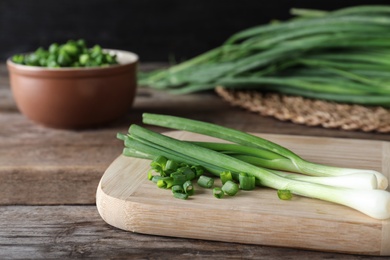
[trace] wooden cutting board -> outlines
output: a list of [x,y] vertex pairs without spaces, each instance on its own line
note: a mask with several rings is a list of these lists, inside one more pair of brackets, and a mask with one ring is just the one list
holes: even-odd
[[[347,207],[313,199],[296,196],[290,201],[279,200],[274,189],[259,188],[254,191],[240,191],[235,197],[226,197],[220,200],[213,197],[212,190],[195,187],[196,194],[187,200],[174,199],[169,190],[158,189],[152,182],[146,179],[150,161],[127,157],[120,155],[107,169],[101,179],[97,189],[97,208],[101,216],[108,224],[127,231],[157,235],[201,239],[317,250],[370,255],[390,255],[390,220],[376,220]],[[304,158],[315,162],[344,167],[373,169],[381,172],[390,177],[390,142],[328,138],[262,134],[263,138],[276,142],[292,150]],[[206,141],[215,139],[181,131],[174,131],[166,134],[181,139]]]

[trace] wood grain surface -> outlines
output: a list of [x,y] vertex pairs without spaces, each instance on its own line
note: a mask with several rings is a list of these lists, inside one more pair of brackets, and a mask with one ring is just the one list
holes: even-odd
[[148,235],[123,231],[106,224],[99,215],[95,206],[88,206],[75,205],[71,206],[0,206],[0,259],[73,259],[77,258],[94,259],[234,259],[247,259],[268,260],[277,259],[296,260],[330,259],[351,260],[384,260],[384,257],[350,255],[331,252],[323,252],[302,250],[286,248],[222,242]]
[[[258,189],[252,192],[242,191],[234,197],[218,200],[213,197],[211,189],[205,189],[195,186],[196,194],[187,201],[175,199],[169,191],[156,188],[155,184],[146,179],[150,161],[141,159],[120,156],[112,163],[103,176],[97,190],[97,207],[101,216],[107,223],[124,230],[149,234],[193,238],[231,242],[278,246],[373,255],[390,255],[390,220],[376,220],[347,207],[314,199],[295,196],[292,201],[279,200],[274,189]],[[285,135],[274,135],[258,134],[263,138],[277,143],[294,151],[307,160],[329,165],[353,168],[370,169],[382,172],[388,179],[390,175],[389,159],[390,146],[388,142],[356,140],[340,140],[332,138],[301,137]],[[201,141],[214,141],[215,139],[182,131],[168,132],[168,135],[182,140]],[[173,215],[176,221],[171,221]]]

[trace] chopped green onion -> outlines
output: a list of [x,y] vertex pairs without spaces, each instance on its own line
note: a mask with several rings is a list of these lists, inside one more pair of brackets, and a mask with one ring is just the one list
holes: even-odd
[[225,172],[221,172],[220,177],[220,178],[222,182],[222,184],[224,184],[228,181],[230,180],[231,182],[233,179],[232,175],[230,171],[223,171]]
[[167,160],[165,165],[164,172],[168,174],[169,173],[176,171],[178,169],[179,165],[176,161],[171,160]]
[[240,173],[239,176],[240,189],[245,190],[251,190],[255,189],[256,181],[255,182],[255,177],[247,174],[248,173]]
[[293,196],[291,192],[288,190],[277,190],[277,194],[279,198],[279,199],[284,200],[291,200]]
[[158,156],[152,161],[150,165],[152,169],[161,174],[162,177],[163,175],[163,171],[167,162],[167,158],[166,158],[162,156]]
[[205,188],[211,188],[214,184],[214,179],[203,175],[199,177],[197,184],[202,187]]
[[167,178],[168,177],[165,177],[154,175],[151,180],[153,182],[157,184],[158,181],[162,179]]
[[172,188],[172,192],[175,193],[184,193],[184,190],[182,185],[173,185]]
[[149,169],[148,174],[148,180],[152,180],[154,176],[151,169],[150,171]]
[[176,198],[185,200],[188,199],[189,195],[185,193],[181,193],[175,192],[177,193],[173,193],[174,197]]
[[156,183],[158,187],[163,188],[170,188],[173,184],[173,179],[169,177],[155,176],[153,176],[151,180],[152,180],[152,182]]
[[56,43],[51,44],[48,49],[40,47],[34,52],[26,54],[17,54],[12,57],[13,61],[19,64],[33,66],[37,66],[53,68],[66,67],[82,67],[105,66],[118,63],[115,55],[106,52],[98,45],[90,49],[86,45],[83,39],[76,41],[70,40],[65,43],[60,45]]
[[177,173],[171,174],[171,176],[173,179],[174,186],[175,185],[182,185],[187,181],[186,176],[179,172],[175,172]]
[[192,196],[194,193],[194,188],[191,181],[186,181],[183,185],[184,192],[190,196]]
[[195,172],[190,168],[192,167],[184,166],[186,167],[182,167],[178,169],[179,172],[183,172],[181,173],[185,176],[186,180],[193,180],[196,176]]
[[196,166],[191,166],[191,169],[193,169],[194,173],[195,171],[196,177],[198,177],[204,174],[205,170],[204,167],[203,167],[199,165],[194,165]]
[[222,191],[228,195],[231,196],[237,195],[235,194],[238,192],[239,188],[238,184],[232,181],[227,181],[222,187]]
[[173,186],[172,187],[172,192],[175,198],[184,199],[184,200],[188,198],[189,195],[186,193],[185,193],[182,185],[175,185]]
[[157,187],[166,189],[167,188],[167,184],[165,180],[161,179],[157,181]]
[[224,197],[224,193],[223,191],[220,187],[216,187],[214,188],[213,189],[213,193],[214,197],[220,199]]

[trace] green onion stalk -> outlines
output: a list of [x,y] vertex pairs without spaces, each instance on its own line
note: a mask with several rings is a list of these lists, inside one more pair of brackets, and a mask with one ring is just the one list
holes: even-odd
[[390,67],[390,33],[388,29],[390,22],[390,6],[356,6],[332,11],[292,9],[293,19],[260,25],[235,33],[219,46],[184,62],[172,65],[168,68],[140,75],[140,85],[167,91],[178,94],[182,94],[214,89],[217,85],[233,89],[245,89],[275,92],[331,101],[367,105],[390,107],[390,78],[388,74]]
[[[350,207],[376,219],[386,219],[390,218],[390,193],[384,190],[378,189],[365,189],[337,187],[288,178],[271,170],[251,164],[223,153],[188,142],[175,139],[152,131],[137,125],[131,125],[129,129],[129,133],[125,135],[120,135],[121,139],[125,141],[126,148],[137,151],[141,154],[147,154],[155,157],[161,155],[169,159],[187,163],[191,165],[200,165],[210,172],[218,176],[225,171],[230,171],[237,180],[240,173],[244,173],[255,178],[259,185],[308,197],[329,201]],[[144,123],[154,125],[167,126],[170,128],[181,129],[184,125],[187,131],[200,132],[199,129],[204,129],[203,134],[220,137],[225,140],[227,135],[232,141],[241,140],[245,136],[246,141],[250,143],[254,140],[251,137],[242,131],[241,137],[235,138],[236,130],[225,128],[220,128],[217,126],[198,121],[193,121],[189,123],[188,119],[150,114],[144,114]],[[260,142],[262,146],[274,152],[285,152],[286,158],[295,158],[287,149],[263,139],[256,139],[258,145]],[[221,130],[217,136],[213,133],[217,130]],[[227,181],[224,185],[231,185],[231,181]],[[312,167],[317,170],[320,166]]]

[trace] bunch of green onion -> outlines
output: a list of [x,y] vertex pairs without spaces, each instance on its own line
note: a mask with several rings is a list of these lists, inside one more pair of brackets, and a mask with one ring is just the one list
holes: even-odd
[[222,45],[198,56],[165,69],[140,75],[140,84],[154,88],[181,94],[212,89],[218,86],[237,89],[255,89],[261,91],[270,91],[338,102],[390,107],[390,30],[390,6],[356,6],[333,11],[326,11],[299,9],[292,9],[293,18],[286,21],[276,21],[244,30],[233,35]]
[[170,160],[188,165],[197,165],[202,167],[208,172],[222,178],[223,173],[229,171],[232,175],[234,180],[238,180],[241,172],[248,176],[253,176],[257,185],[277,189],[280,198],[286,198],[293,194],[329,201],[350,207],[376,219],[390,219],[390,192],[386,191],[388,180],[384,175],[376,171],[370,170],[342,168],[317,164],[303,159],[291,151],[277,144],[254,135],[233,129],[209,123],[173,116],[143,113],[143,123],[158,126],[187,131],[210,136],[229,141],[229,143],[197,142],[178,140],[150,130],[135,124],[131,125],[127,134],[118,134],[118,138],[124,141],[123,155],[153,160],[161,156]]

